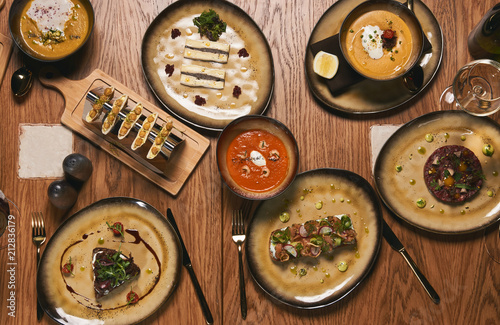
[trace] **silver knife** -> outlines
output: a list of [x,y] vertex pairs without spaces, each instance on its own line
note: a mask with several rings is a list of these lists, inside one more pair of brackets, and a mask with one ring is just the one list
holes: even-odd
[[387,223],[383,219],[383,235],[386,240],[392,248],[400,253],[409,265],[413,272],[416,276],[421,284],[424,288],[429,296],[435,304],[439,304],[440,300],[439,296],[431,285],[419,269],[408,253],[403,245],[396,236],[392,230]]
[[173,214],[169,207],[167,210],[167,219],[171,224],[178,236],[181,245],[182,253],[182,262],[188,271],[194,286],[200,304],[207,323],[208,324],[213,324],[213,318],[201,288],[193,269],[190,258],[188,254],[180,233],[175,221]]

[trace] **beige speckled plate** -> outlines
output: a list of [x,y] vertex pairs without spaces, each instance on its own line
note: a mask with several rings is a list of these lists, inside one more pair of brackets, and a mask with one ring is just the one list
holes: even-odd
[[328,107],[349,114],[364,114],[377,113],[395,108],[407,102],[419,94],[432,80],[440,65],[443,52],[443,35],[439,24],[433,14],[423,2],[418,0],[414,2],[415,13],[421,24],[424,34],[432,45],[432,50],[424,53],[418,64],[422,66],[424,73],[423,87],[417,92],[412,93],[405,88],[401,78],[384,82],[369,80],[364,80],[345,89],[334,96],[330,91],[322,78],[313,72],[313,56],[309,48],[310,45],[337,34],[343,21],[351,10],[365,0],[338,0],[322,16],[311,33],[306,50],[305,63],[306,78],[312,93],[319,101]]
[[[367,181],[358,175],[348,171],[337,169],[318,169],[299,174],[292,185],[281,195],[273,199],[265,201],[258,207],[247,230],[246,254],[251,274],[259,286],[271,296],[280,302],[294,307],[308,309],[323,307],[334,303],[349,294],[368,274],[378,254],[381,240],[381,230],[382,214],[376,193]],[[271,259],[269,251],[269,237],[272,231],[296,223],[344,213],[350,214],[354,228],[357,232],[357,247],[344,247],[336,250],[333,255],[314,258],[304,257],[295,261],[275,262]],[[280,213],[285,211],[291,215],[288,223],[282,223],[279,218]],[[347,272],[340,272],[337,266],[340,261],[348,262]],[[305,268],[308,274],[301,277],[296,271]],[[315,205],[319,200],[323,203],[322,208],[318,210]]]
[[[173,291],[178,281],[181,264],[180,246],[178,238],[170,224],[158,211],[145,202],[130,198],[117,197],[101,200],[81,210],[66,220],[50,238],[41,260],[37,278],[37,291],[40,302],[46,313],[59,324],[136,324],[153,313],[166,301]],[[96,246],[120,250],[128,257],[130,253],[141,270],[139,277],[113,291],[107,296],[96,301],[93,285],[92,251]],[[106,221],[112,224],[117,221],[122,222],[126,230],[123,242],[107,228]],[[71,258],[74,265],[73,276],[64,276],[61,271],[62,266]],[[142,298],[135,304],[127,305],[126,295],[132,289]],[[137,230],[138,236],[133,236],[133,230]]]
[[[500,218],[500,155],[500,126],[489,118],[475,117],[461,111],[440,111],[427,114],[417,118],[398,129],[387,141],[380,152],[375,164],[374,174],[376,186],[384,202],[395,214],[411,224],[426,230],[439,233],[453,234],[471,232],[484,228]],[[423,178],[423,167],[429,156],[438,148],[445,145],[462,145],[473,151],[480,161],[486,178],[479,192],[469,200],[461,204],[449,204],[439,201],[428,191]],[[490,158],[482,153],[483,144],[492,144],[496,151]],[[416,201],[420,198],[426,199],[426,205],[423,209],[416,206]],[[425,140],[426,134],[432,134],[435,139],[430,143]],[[396,172],[396,165],[402,165],[402,172]],[[418,147],[424,148],[426,153],[419,153]],[[488,191],[492,191],[494,196],[488,196]]]
[[[272,55],[268,42],[260,29],[248,14],[232,3],[222,0],[179,0],[167,7],[155,18],[144,35],[142,46],[142,60],[143,72],[150,87],[162,104],[175,116],[195,126],[213,130],[221,130],[231,121],[242,116],[252,114],[263,114],[270,102],[274,85],[274,68]],[[226,32],[221,35],[219,42],[231,45],[228,62],[223,64],[186,59],[183,54],[186,39],[201,39],[192,20],[208,9],[214,9],[227,24]],[[181,64],[191,64],[224,70],[226,73],[224,89],[220,90],[180,85]],[[174,65],[174,71],[169,78],[164,71],[167,64]],[[194,103],[197,94],[206,100],[206,104],[200,106]],[[233,96],[233,88],[238,85],[243,91],[238,98]],[[171,39],[172,28],[180,29],[181,36]],[[241,57],[237,54],[242,47],[248,51],[250,57]]]

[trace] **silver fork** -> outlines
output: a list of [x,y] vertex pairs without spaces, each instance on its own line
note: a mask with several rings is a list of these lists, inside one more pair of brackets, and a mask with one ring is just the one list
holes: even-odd
[[[40,249],[46,240],[46,234],[43,216],[41,212],[32,212],[32,240],[34,244],[37,248],[37,272],[38,270],[39,263],[40,261]],[[37,298],[37,319],[40,321],[43,315],[43,310]]]
[[243,319],[246,319],[247,313],[247,308],[244,278],[242,259],[242,246],[244,242],[246,237],[245,233],[245,229],[243,215],[241,210],[233,210],[232,225],[232,238],[238,248],[239,270],[239,278],[240,296],[241,314]]

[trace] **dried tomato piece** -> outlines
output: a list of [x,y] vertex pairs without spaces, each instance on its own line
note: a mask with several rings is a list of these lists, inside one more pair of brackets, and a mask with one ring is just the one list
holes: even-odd
[[132,304],[134,304],[138,302],[139,300],[139,295],[135,292],[131,290],[131,291],[128,292],[126,297],[127,301],[127,305]]
[[248,57],[249,55],[249,54],[246,49],[247,48],[243,48],[239,50],[238,53],[239,57]]
[[120,222],[116,222],[112,225],[111,225],[107,222],[106,222],[108,229],[112,230],[114,235],[124,237],[124,227],[122,223]]
[[385,29],[382,35],[383,48],[390,50],[391,49],[396,45],[397,39],[396,34],[395,36],[395,31],[391,30],[392,29],[387,29],[386,31]]
[[63,274],[68,275],[73,275],[73,272],[74,266],[71,260],[71,256],[69,259],[69,262],[63,265],[62,270]]
[[239,98],[240,94],[241,96],[242,91],[240,87],[236,85],[233,90],[233,95],[235,98]]
[[195,98],[195,104],[201,106],[206,104],[206,102],[205,98],[202,97],[198,95],[196,95]]
[[171,34],[171,38],[174,39],[179,36],[181,36],[181,33],[179,29],[172,29]]
[[394,36],[394,31],[390,29],[386,29],[388,30],[384,30],[382,37],[388,39],[392,39]]
[[174,71],[174,65],[167,64],[165,67],[165,71],[168,77],[171,77]]

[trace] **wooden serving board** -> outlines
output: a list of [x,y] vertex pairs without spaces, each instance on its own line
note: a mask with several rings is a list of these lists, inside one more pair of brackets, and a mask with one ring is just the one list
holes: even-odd
[[11,38],[4,35],[0,33],[0,85],[2,82],[5,74],[6,68],[10,58],[12,52],[13,46],[13,42]]
[[[181,188],[209,146],[209,140],[188,127],[105,73],[97,69],[92,72],[87,78],[80,80],[70,80],[62,76],[58,71],[51,67],[47,67],[40,70],[39,79],[43,85],[58,90],[63,96],[65,100],[65,108],[61,119],[61,123],[90,140],[92,142],[174,196],[178,194]],[[144,153],[133,152],[112,134],[106,135],[100,133],[96,127],[84,121],[86,113],[91,105],[87,98],[88,93],[97,89],[103,89],[111,86],[115,88],[115,99],[121,94],[128,94],[129,102],[142,103],[146,114],[155,113],[159,114],[158,120],[164,121],[168,118],[174,121],[174,128],[184,140],[172,153],[168,159],[156,157],[156,161],[164,159],[160,166],[161,171],[157,170],[158,162],[153,166],[143,157]],[[135,138],[131,133],[126,139],[130,137]]]

